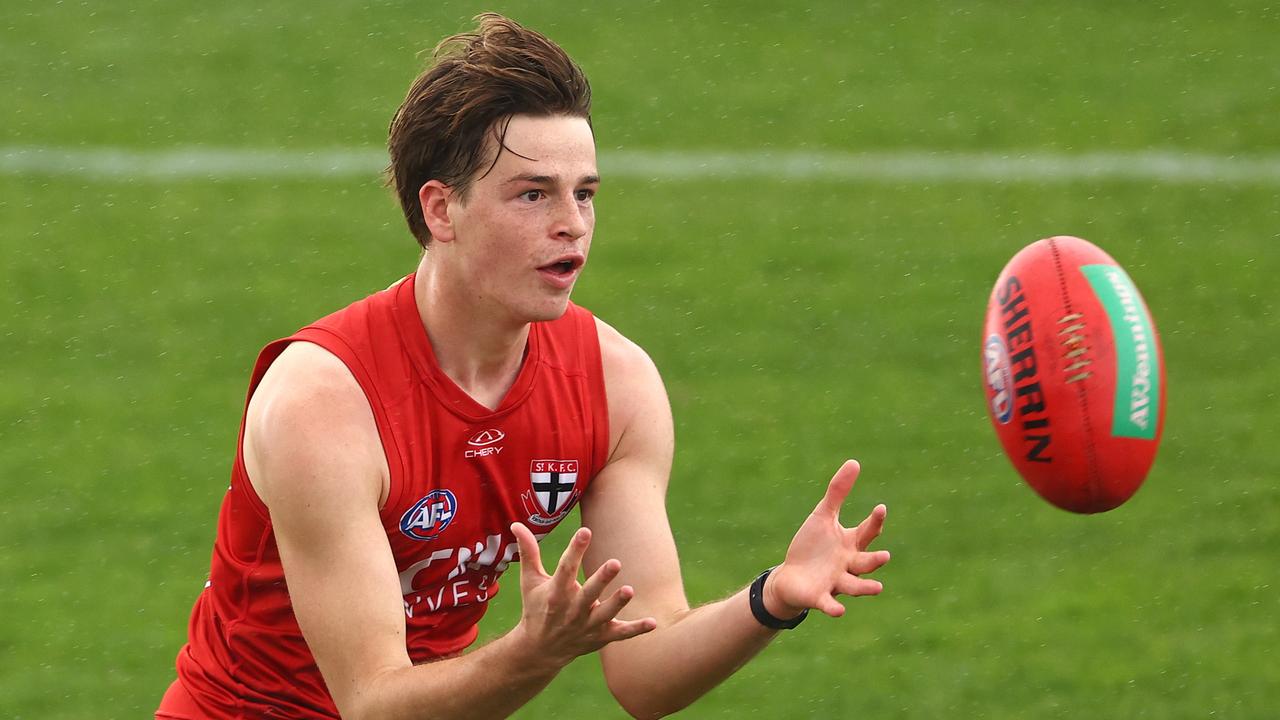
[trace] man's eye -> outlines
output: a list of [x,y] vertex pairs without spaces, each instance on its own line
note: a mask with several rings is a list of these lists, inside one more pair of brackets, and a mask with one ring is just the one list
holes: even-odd
[[578,202],[586,202],[591,200],[594,197],[595,193],[593,190],[584,189],[577,191],[576,195]]
[[532,202],[536,201],[542,198],[543,194],[541,190],[530,190],[521,194],[521,197],[526,200]]

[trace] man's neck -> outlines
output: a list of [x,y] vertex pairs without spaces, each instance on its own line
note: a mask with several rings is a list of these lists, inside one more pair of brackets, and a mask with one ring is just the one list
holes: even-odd
[[480,305],[462,288],[454,287],[436,272],[425,255],[418,267],[414,290],[416,304],[439,367],[457,386],[482,405],[495,410],[513,384],[520,371],[527,343],[530,325],[499,316]]

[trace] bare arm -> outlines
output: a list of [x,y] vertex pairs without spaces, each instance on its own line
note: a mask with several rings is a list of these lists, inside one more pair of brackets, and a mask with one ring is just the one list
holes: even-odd
[[387,467],[369,404],[346,367],[328,352],[311,344],[295,343],[271,366],[250,403],[245,434],[245,462],[256,491],[268,506],[296,617],[341,715],[348,718],[504,718],[535,695],[574,657],[652,628],[652,621],[620,622],[613,616],[631,598],[631,588],[620,589],[601,601],[601,593],[618,572],[612,563],[580,586],[575,579],[588,531],[572,542],[554,576],[543,572],[533,536],[521,527],[517,532],[525,562],[521,563],[522,620],[512,631],[470,654],[415,667],[407,656],[403,606],[396,566],[378,513],[387,487]]
[[[607,682],[621,705],[635,717],[659,717],[683,708],[724,680],[768,644],[777,633],[762,626],[750,612],[746,588],[726,599],[690,610],[683,589],[676,550],[666,515],[665,497],[674,443],[669,404],[656,369],[644,353],[601,322],[600,330],[615,445],[608,467],[596,478],[583,502],[583,523],[596,531],[584,565],[589,572],[610,557],[620,560],[624,569],[617,580],[635,586],[636,598],[619,617],[641,614],[657,618],[658,630],[626,643],[603,647],[601,654]],[[838,523],[838,510],[857,473],[857,463],[847,463],[830,483],[826,496],[796,534],[783,564],[768,578],[764,596],[766,608],[777,617],[790,618],[811,607],[836,617],[845,611],[833,596],[880,593],[880,582],[859,577],[887,563],[888,552],[866,552],[867,545],[879,534],[886,510],[879,505],[858,528],[845,529]]]

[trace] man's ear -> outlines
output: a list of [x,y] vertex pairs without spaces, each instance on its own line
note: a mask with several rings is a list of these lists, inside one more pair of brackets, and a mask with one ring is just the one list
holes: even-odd
[[424,184],[419,190],[418,194],[424,221],[430,233],[433,242],[451,242],[455,236],[453,224],[448,212],[448,204],[454,193],[453,189],[438,180],[433,179]]

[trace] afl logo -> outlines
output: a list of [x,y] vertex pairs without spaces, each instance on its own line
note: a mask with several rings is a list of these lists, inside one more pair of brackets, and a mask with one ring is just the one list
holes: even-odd
[[504,439],[505,435],[501,430],[495,429],[488,429],[478,433],[468,440],[466,444],[476,447],[481,447],[491,445]]
[[424,541],[434,540],[445,530],[455,517],[457,509],[457,503],[454,494],[447,490],[435,490],[420,499],[400,519],[400,529],[403,534],[412,539]]
[[1013,407],[1012,390],[1013,386],[1008,355],[1004,342],[998,334],[991,334],[985,343],[984,350],[985,380],[991,394],[990,407],[992,415],[999,424],[1007,424],[1011,419]]

